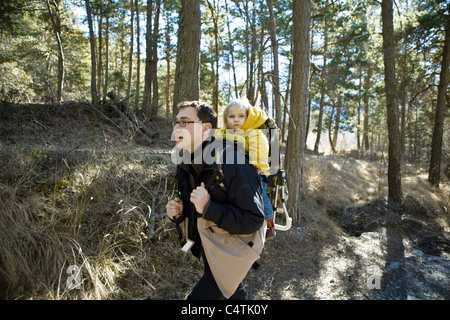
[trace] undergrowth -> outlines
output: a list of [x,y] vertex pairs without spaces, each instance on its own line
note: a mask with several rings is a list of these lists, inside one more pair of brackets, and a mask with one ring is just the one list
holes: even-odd
[[[9,118],[23,117],[22,121],[3,121],[0,127],[0,260],[0,299],[184,299],[202,274],[202,263],[180,251],[178,235],[173,225],[165,216],[166,201],[174,196],[175,184],[174,178],[175,168],[168,154],[171,129],[170,121],[161,121],[154,125],[160,132],[159,142],[151,147],[139,145],[134,137],[135,133],[127,130],[120,131],[77,109],[59,108],[48,110],[42,105],[30,112],[21,108]],[[303,170],[301,219],[290,231],[267,245],[267,253],[273,252],[276,258],[273,266],[270,261],[264,261],[267,270],[280,267],[278,259],[298,260],[292,250],[302,238],[300,247],[305,248],[301,261],[307,270],[317,257],[317,249],[334,242],[343,232],[335,218],[352,208],[387,196],[387,163],[380,161],[376,162],[335,155],[324,156],[306,155]],[[403,165],[402,178],[405,203],[422,219],[437,220],[447,233],[449,226],[450,183],[444,176],[440,190],[432,189],[426,180],[426,173],[411,166]],[[80,270],[79,278],[73,271]]]
[[[180,256],[178,239],[171,223],[164,219],[164,208],[168,198],[173,197],[174,185],[168,155],[149,155],[136,157],[124,152],[115,152],[102,156],[86,153],[81,154],[42,149],[3,149],[1,151],[0,197],[3,203],[0,209],[0,297],[8,299],[97,299],[154,298],[157,291],[170,290],[174,285],[166,271],[180,263],[185,270],[187,264],[196,262],[184,256]],[[78,279],[75,271],[80,270]],[[178,298],[174,289],[174,298]]]
[[[4,147],[0,149],[0,197],[2,201],[0,212],[0,296],[4,299],[183,299],[202,274],[202,264],[191,256],[180,252],[178,236],[173,225],[165,216],[165,203],[175,195],[174,168],[168,153],[142,152],[132,148],[128,150],[113,150],[100,155],[92,151],[68,151],[36,146],[32,148]],[[317,246],[342,233],[334,218],[351,206],[371,201],[386,194],[385,168],[383,164],[337,156],[317,157],[306,156],[303,186],[304,199],[300,227]],[[411,168],[406,168],[404,180],[405,198],[414,200],[417,206],[429,212],[444,213],[448,210],[449,197],[448,182],[443,183],[441,190],[431,190],[425,179]],[[71,266],[80,271],[79,279]]]

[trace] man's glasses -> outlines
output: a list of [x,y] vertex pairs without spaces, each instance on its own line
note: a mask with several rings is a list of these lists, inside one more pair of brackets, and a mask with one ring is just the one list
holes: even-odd
[[199,120],[190,121],[186,121],[184,120],[178,121],[174,120],[173,122],[172,120],[172,125],[174,128],[177,124],[181,127],[186,127],[188,123],[192,123],[203,122]]

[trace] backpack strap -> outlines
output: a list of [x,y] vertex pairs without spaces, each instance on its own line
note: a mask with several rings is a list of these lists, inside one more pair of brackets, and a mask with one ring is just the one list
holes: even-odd
[[224,143],[223,148],[217,151],[216,156],[216,166],[213,170],[213,172],[210,178],[205,185],[205,190],[206,188],[209,192],[218,186],[219,186],[222,190],[226,192],[225,179],[223,169],[223,164],[224,156],[226,153],[228,147],[226,143]]
[[[224,143],[223,148],[218,151],[216,155],[216,168],[213,169],[213,173],[211,177],[205,185],[206,190],[211,190],[218,186],[225,192],[227,191],[225,184],[224,185],[225,179],[223,169],[224,162],[226,153],[229,151],[237,150],[237,144],[235,141],[233,145],[234,146],[232,150],[229,150],[230,145]],[[245,156],[248,160],[247,154]]]
[[207,182],[205,186],[206,190],[211,190],[219,186],[222,190],[226,191],[226,187],[224,183],[225,178],[224,175],[223,170],[221,162],[220,164],[217,164],[217,166],[213,171],[213,173],[210,178]]

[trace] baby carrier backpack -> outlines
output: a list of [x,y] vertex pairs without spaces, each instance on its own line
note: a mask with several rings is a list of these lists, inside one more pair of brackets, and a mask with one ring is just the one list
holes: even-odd
[[281,141],[279,133],[280,129],[276,125],[275,121],[271,118],[268,118],[263,125],[259,128],[264,130],[269,143],[269,157],[270,173],[267,178],[268,182],[266,191],[273,207],[273,218],[276,230],[285,231],[289,230],[292,225],[292,219],[289,215],[286,206],[288,191],[286,179],[286,172],[282,169],[281,152]]
[[[276,230],[287,231],[292,227],[292,219],[289,215],[286,206],[288,192],[286,178],[286,172],[282,169],[281,156],[281,142],[279,133],[280,129],[276,125],[274,119],[268,118],[263,125],[258,128],[263,131],[267,138],[269,143],[269,163],[270,167],[269,174],[267,177],[267,193],[272,205],[273,213],[273,219]],[[205,188],[209,190],[212,188],[219,187],[224,188],[223,179],[224,179],[221,161],[217,162],[217,168],[215,174],[207,184]]]

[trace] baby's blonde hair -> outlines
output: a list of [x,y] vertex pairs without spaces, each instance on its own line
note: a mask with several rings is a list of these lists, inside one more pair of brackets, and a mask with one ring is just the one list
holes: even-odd
[[242,99],[235,99],[230,102],[224,110],[223,114],[223,118],[224,128],[227,128],[228,126],[227,119],[229,108],[234,107],[240,107],[244,109],[246,111],[246,115],[248,116],[249,110],[252,106],[249,101],[249,100],[245,98],[240,98]]

